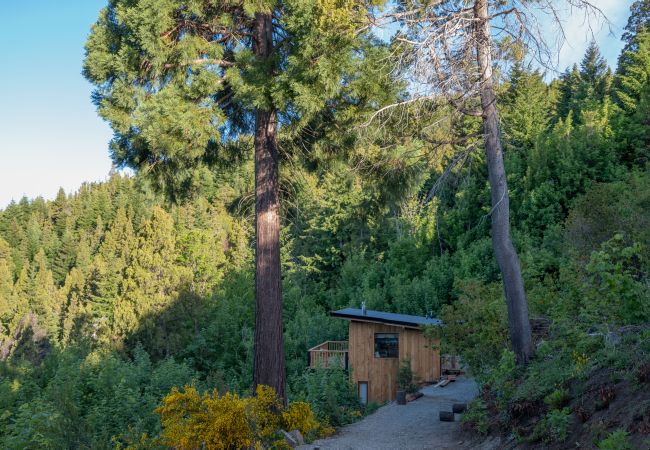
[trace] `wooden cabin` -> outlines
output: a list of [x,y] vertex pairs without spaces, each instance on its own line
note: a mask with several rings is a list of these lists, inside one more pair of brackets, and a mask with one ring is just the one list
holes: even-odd
[[410,357],[412,370],[417,381],[424,382],[436,382],[441,374],[440,354],[423,335],[422,325],[441,325],[438,319],[353,308],[347,308],[338,311],[330,312],[331,316],[349,320],[349,343],[345,343],[329,341],[311,349],[309,355],[310,367],[330,367],[335,364],[350,368],[352,380],[357,387],[361,403],[390,401],[396,399],[397,385],[397,375],[400,364],[405,358]]

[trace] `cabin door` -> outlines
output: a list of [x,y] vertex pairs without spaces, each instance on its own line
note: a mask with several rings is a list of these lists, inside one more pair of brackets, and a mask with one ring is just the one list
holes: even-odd
[[367,405],[368,401],[368,382],[362,381],[361,380],[358,384],[359,398],[361,404],[366,405]]

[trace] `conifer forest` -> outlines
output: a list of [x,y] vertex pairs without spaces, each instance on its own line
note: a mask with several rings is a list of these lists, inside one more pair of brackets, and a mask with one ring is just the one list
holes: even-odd
[[[456,353],[481,389],[460,423],[472,440],[501,435],[516,448],[612,448],[650,448],[650,0],[633,1],[616,66],[610,68],[594,40],[576,63],[553,71],[553,45],[542,40],[534,14],[553,19],[555,1],[519,0],[108,0],[88,34],[80,70],[93,87],[92,103],[114,134],[106,151],[115,166],[105,181],[84,183],[74,192],[61,191],[51,200],[24,197],[0,210],[0,449],[284,448],[280,429],[298,429],[310,441],[372,413],[379,405],[361,405],[345,370],[309,370],[307,350],[325,341],[347,341],[347,322],[330,317],[330,311],[351,307],[439,318],[445,325],[426,332],[440,340],[441,353]],[[569,0],[572,13],[606,23],[595,2]]]

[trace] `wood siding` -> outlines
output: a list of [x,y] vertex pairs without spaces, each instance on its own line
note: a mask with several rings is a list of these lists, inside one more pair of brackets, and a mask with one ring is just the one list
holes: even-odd
[[[381,402],[395,399],[397,388],[397,374],[400,362],[409,355],[411,359],[411,366],[417,381],[428,382],[437,380],[440,375],[440,362],[439,351],[427,347],[428,343],[421,330],[377,323],[350,321],[349,330],[349,361],[352,372],[352,379],[355,384],[359,382],[368,382],[368,401]],[[374,353],[374,333],[394,333],[399,335],[399,358],[375,358]]]

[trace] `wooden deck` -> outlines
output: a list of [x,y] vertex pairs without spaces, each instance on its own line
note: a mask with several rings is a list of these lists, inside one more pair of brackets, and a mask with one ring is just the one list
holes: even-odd
[[323,368],[340,367],[346,370],[348,369],[348,341],[327,341],[308,350],[309,360],[309,367],[314,368]]

